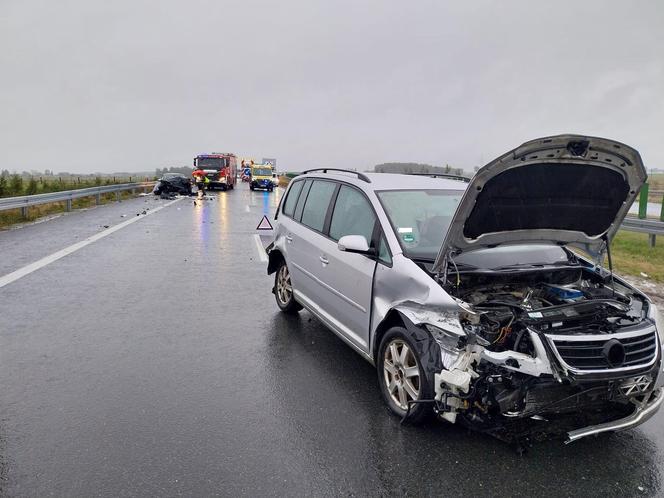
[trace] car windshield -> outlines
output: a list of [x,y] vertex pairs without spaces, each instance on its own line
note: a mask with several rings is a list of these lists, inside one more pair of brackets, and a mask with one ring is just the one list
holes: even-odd
[[196,163],[197,167],[201,169],[216,169],[218,170],[224,168],[226,165],[225,158],[209,157],[198,157]]
[[447,190],[393,190],[377,192],[380,201],[387,215],[404,252],[408,258],[435,260],[463,192],[464,191]]
[[272,170],[268,168],[259,168],[253,170],[253,175],[258,176],[271,176],[272,174]]

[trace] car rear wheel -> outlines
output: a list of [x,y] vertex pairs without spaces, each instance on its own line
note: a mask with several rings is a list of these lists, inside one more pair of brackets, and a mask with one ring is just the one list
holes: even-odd
[[378,381],[382,396],[390,411],[399,417],[403,417],[408,413],[407,421],[411,423],[423,423],[432,413],[432,403],[412,403],[412,401],[432,400],[435,394],[434,385],[434,374],[440,363],[440,352],[436,355],[437,344],[431,344],[431,338],[426,332],[416,329],[412,331],[398,326],[389,329],[383,337],[380,344],[377,359]]
[[275,275],[275,281],[274,292],[278,306],[284,313],[296,313],[302,309],[302,306],[294,299],[293,290],[290,273],[286,263],[282,261]]

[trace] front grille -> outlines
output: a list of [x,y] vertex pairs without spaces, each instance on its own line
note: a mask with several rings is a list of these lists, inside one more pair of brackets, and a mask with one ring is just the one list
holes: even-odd
[[634,370],[652,365],[656,360],[658,349],[658,338],[655,328],[651,326],[612,334],[592,335],[546,335],[562,365],[569,370],[583,373]]

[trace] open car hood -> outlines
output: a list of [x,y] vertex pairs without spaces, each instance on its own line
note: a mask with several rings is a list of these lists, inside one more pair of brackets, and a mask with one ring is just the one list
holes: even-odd
[[544,243],[576,246],[597,259],[618,229],[647,177],[640,155],[634,148],[608,139],[575,135],[560,135],[530,141],[494,160],[479,170],[471,180],[455,212],[433,268],[437,272],[444,272],[449,258],[464,252],[501,245]]

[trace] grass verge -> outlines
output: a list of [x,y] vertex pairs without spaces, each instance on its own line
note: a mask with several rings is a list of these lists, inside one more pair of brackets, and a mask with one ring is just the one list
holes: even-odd
[[661,236],[658,240],[655,247],[649,247],[648,242],[648,235],[643,233],[631,232],[621,230],[616,235],[611,246],[611,250],[614,268],[617,273],[638,276],[643,272],[648,275],[651,280],[660,283],[664,283],[664,241]]

